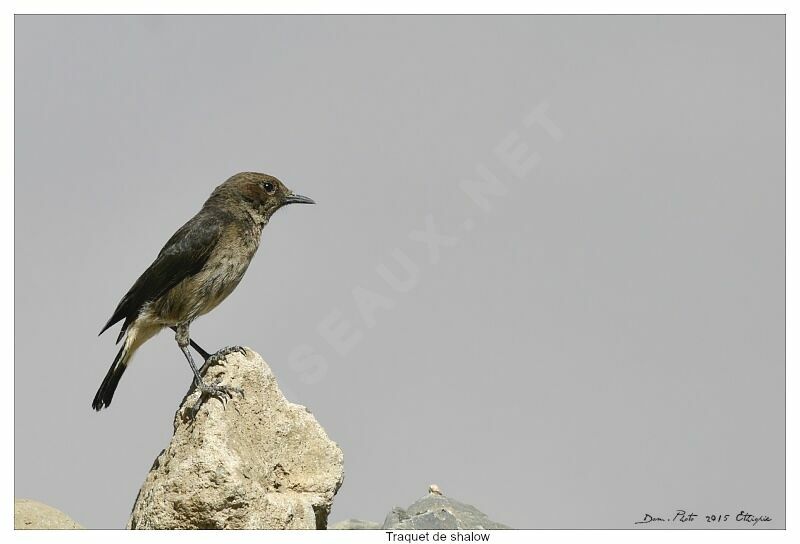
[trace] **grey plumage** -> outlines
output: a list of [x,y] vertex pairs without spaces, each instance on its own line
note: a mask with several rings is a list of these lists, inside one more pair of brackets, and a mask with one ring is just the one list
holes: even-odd
[[216,188],[198,213],[178,230],[167,242],[154,261],[137,280],[120,302],[100,334],[118,322],[124,321],[116,342],[124,341],[92,403],[94,409],[99,410],[110,405],[115,389],[132,356],[141,345],[165,327],[176,328],[176,338],[194,373],[197,384],[206,395],[218,396],[230,393],[220,387],[203,384],[189,352],[189,324],[198,317],[212,310],[234,290],[244,275],[259,245],[263,228],[276,210],[290,203],[313,203],[311,199],[292,193],[275,176],[245,171],[235,175]]

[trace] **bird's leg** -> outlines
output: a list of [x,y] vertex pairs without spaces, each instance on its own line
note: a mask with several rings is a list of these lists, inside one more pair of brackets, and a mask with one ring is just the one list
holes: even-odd
[[228,354],[235,353],[239,353],[243,355],[247,354],[246,348],[237,345],[235,346],[229,346],[221,349],[216,352],[206,359],[204,367],[209,367],[219,363],[226,358]]
[[[189,337],[189,343],[192,348],[202,357],[205,362],[212,356],[201,347],[193,340]],[[177,333],[177,326],[171,326],[170,328]]]
[[[201,347],[190,337],[189,340],[189,345],[202,357],[206,364],[204,366],[210,366],[218,363],[231,353],[237,352],[246,355],[246,348],[236,345],[223,348],[212,354],[209,353]],[[171,326],[170,328],[177,333],[177,326]]]
[[190,339],[190,344],[192,348],[196,350],[198,354],[202,357],[204,361],[208,360],[211,356],[211,355],[198,345],[195,341]]
[[184,354],[189,364],[194,375],[195,386],[202,392],[192,408],[190,414],[191,419],[194,419],[200,407],[205,400],[210,397],[218,398],[224,405],[228,399],[232,398],[234,393],[238,393],[243,396],[244,394],[241,389],[228,386],[224,386],[217,383],[211,384],[206,384],[203,380],[194,362],[189,348],[190,344],[189,329],[189,323],[182,323],[177,326],[175,338],[181,350]]

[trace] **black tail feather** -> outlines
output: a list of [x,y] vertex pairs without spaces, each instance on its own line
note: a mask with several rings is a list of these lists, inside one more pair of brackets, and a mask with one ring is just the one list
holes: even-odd
[[126,348],[124,343],[119,351],[98,390],[92,403],[92,408],[99,411],[110,405],[115,391],[122,376],[127,366],[126,361],[123,361],[123,354]]

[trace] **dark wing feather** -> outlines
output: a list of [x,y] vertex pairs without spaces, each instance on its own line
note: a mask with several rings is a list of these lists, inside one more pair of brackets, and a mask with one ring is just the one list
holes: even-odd
[[186,278],[198,273],[206,263],[222,232],[221,217],[201,211],[174,234],[162,249],[155,260],[145,272],[141,275],[119,303],[112,316],[100,332],[100,334],[121,320],[125,321],[117,341],[123,336],[128,327],[135,319],[144,304],[159,297]]

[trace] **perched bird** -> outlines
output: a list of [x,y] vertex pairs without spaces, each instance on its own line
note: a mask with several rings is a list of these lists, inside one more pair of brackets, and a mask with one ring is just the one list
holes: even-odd
[[234,175],[215,189],[197,214],[175,232],[152,263],[138,279],[122,299],[100,334],[118,322],[124,321],[116,343],[124,338],[122,345],[94,398],[91,406],[98,411],[110,405],[116,388],[134,353],[142,344],[166,327],[174,329],[177,343],[190,365],[196,385],[202,392],[192,411],[193,416],[205,398],[214,397],[224,401],[239,390],[216,384],[204,383],[189,349],[190,344],[207,361],[218,359],[233,351],[244,351],[241,347],[224,348],[211,356],[190,338],[189,328],[192,321],[214,309],[235,289],[245,273],[259,245],[263,229],[275,211],[288,204],[299,203],[314,204],[310,198],[295,194],[272,175],[244,172]]

